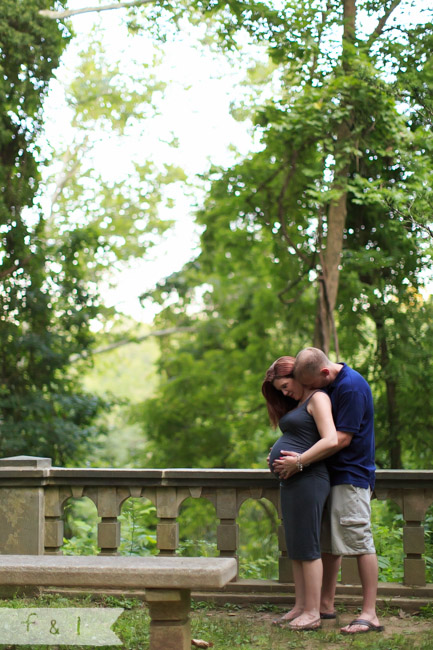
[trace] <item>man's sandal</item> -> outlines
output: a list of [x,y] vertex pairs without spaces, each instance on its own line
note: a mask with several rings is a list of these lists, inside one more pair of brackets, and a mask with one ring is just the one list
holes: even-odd
[[359,630],[355,632],[351,632],[342,628],[340,630],[341,633],[346,635],[363,634],[372,631],[377,632],[381,632],[385,630],[384,626],[380,625],[376,625],[369,621],[364,619],[353,619],[349,624],[343,627],[349,627],[358,625],[366,627],[366,630]]

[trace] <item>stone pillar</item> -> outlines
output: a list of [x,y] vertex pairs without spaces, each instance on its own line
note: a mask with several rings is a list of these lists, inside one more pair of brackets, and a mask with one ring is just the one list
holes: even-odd
[[357,558],[349,556],[343,556],[341,564],[341,584],[359,585],[361,584],[361,580],[359,575]]
[[404,560],[404,584],[409,585],[426,586],[425,571],[425,561],[421,555],[425,552],[424,529],[418,522],[407,522],[407,524],[403,529],[403,547],[406,557]]
[[426,586],[425,569],[425,561],[422,556],[425,551],[424,534],[424,529],[422,525],[426,511],[432,502],[433,494],[431,490],[410,490],[403,493],[403,516],[405,521],[405,525],[403,529],[403,546],[406,557],[404,560],[404,585]]
[[52,555],[62,555],[61,548],[63,544],[64,530],[64,521],[62,517],[63,512],[62,507],[63,502],[59,487],[48,486],[45,491],[45,554]]
[[150,630],[150,650],[190,650],[191,646],[191,634],[189,617],[190,607],[190,590],[154,589],[146,589],[146,601],[148,605],[151,619]]
[[104,487],[98,489],[97,496],[97,513],[101,517],[101,521],[98,525],[98,545],[100,548],[100,555],[117,555],[120,542],[120,523],[117,518],[119,513],[119,508],[117,496],[117,491],[115,487]]
[[278,527],[278,545],[280,553],[279,558],[279,582],[284,583],[293,583],[293,577],[292,564],[290,560],[287,555],[284,526],[281,523]]
[[237,492],[235,488],[229,488],[227,489],[217,489],[216,496],[216,514],[220,521],[217,527],[217,547],[221,557],[231,557],[236,559],[239,565],[239,560],[237,554],[237,550],[239,546],[239,527],[236,522],[236,518],[238,513]]
[[221,519],[220,523],[217,527],[217,546],[221,557],[236,557],[237,551],[239,544],[239,527],[234,519]]
[[167,488],[158,488],[156,492],[156,501],[157,515],[159,519],[157,526],[157,546],[160,555],[170,556],[174,556],[179,544],[179,525],[175,518],[178,516],[179,504],[179,500],[178,489],[169,487]]
[[44,493],[44,479],[47,475],[51,466],[51,459],[27,456],[16,456],[0,460],[0,554],[35,555],[43,555],[44,549],[45,514]]
[[175,555],[175,553],[179,545],[179,523],[174,519],[165,519],[157,524],[157,546],[160,555],[171,556]]

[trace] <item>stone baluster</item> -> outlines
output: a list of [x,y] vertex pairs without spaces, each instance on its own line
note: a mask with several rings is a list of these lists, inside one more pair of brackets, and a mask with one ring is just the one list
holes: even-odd
[[425,567],[425,561],[422,556],[425,551],[424,530],[422,523],[425,517],[426,512],[433,500],[433,490],[409,490],[403,493],[403,517],[405,521],[405,525],[403,529],[403,548],[406,555],[404,562],[404,584],[414,586],[426,586]]
[[[125,494],[119,495],[116,487],[102,487],[97,489],[96,501],[98,514],[101,520],[98,526],[98,545],[100,548],[100,555],[117,555],[120,542],[120,522],[117,520],[120,513],[120,506],[123,500],[129,496],[129,490],[124,490]],[[91,491],[87,491],[87,495],[92,498]]]
[[343,556],[341,564],[341,584],[353,585],[357,585],[361,584],[361,581],[358,569],[357,557]]
[[64,535],[63,504],[71,494],[69,489],[48,486],[45,491],[45,554],[52,555],[61,555]]
[[279,559],[278,574],[278,578],[279,582],[284,583],[288,583],[293,582],[293,578],[292,565],[291,561],[287,554],[287,550],[285,540],[285,536],[284,527],[282,523],[278,527],[278,547],[280,552]]
[[156,500],[157,516],[159,519],[157,526],[157,547],[159,550],[159,554],[169,556],[174,555],[179,545],[179,525],[176,519],[178,515],[179,501],[179,497],[177,488],[168,487],[166,488],[156,488]]
[[277,532],[279,554],[278,563],[279,563],[278,570],[278,581],[281,583],[289,583],[293,582],[293,574],[291,561],[287,554],[287,551],[285,539],[285,535],[280,502],[280,491],[278,487],[277,489],[267,490],[264,492],[264,496],[270,500],[274,505],[277,511],[280,521]]
[[232,557],[236,559],[239,566],[239,560],[237,555],[237,551],[239,544],[239,527],[236,521],[238,511],[237,492],[236,488],[230,488],[226,489],[216,489],[216,514],[220,522],[217,528],[217,546],[220,557]]

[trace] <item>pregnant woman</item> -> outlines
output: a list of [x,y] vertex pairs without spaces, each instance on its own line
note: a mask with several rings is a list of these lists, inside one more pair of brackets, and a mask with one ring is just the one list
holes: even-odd
[[270,469],[278,476],[278,461],[283,450],[297,453],[296,466],[298,471],[286,480],[280,480],[280,493],[287,552],[292,561],[296,597],[294,607],[275,623],[296,630],[313,630],[320,627],[320,593],[323,573],[320,546],[320,531],[323,508],[330,489],[328,471],[322,458],[329,456],[337,446],[338,439],[332,415],[330,399],[324,391],[311,389],[302,385],[293,377],[294,357],[285,356],[276,360],[267,371],[262,387],[272,425],[281,429],[282,435],[273,446],[268,459]]

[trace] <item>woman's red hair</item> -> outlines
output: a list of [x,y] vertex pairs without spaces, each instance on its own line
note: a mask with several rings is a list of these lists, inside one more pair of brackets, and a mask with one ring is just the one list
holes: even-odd
[[298,402],[292,398],[284,395],[281,391],[276,389],[273,384],[275,379],[287,377],[293,377],[293,370],[295,362],[295,358],[290,356],[283,356],[273,362],[267,371],[262,386],[262,393],[266,400],[267,407],[271,423],[276,428],[281,417],[297,406]]

